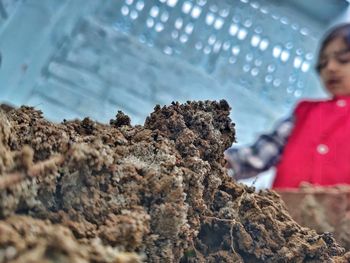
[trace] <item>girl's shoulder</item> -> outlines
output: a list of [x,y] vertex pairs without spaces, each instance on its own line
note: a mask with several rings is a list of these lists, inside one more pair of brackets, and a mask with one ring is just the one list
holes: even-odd
[[302,100],[298,102],[295,108],[294,112],[295,114],[304,113],[318,106],[328,102],[331,100],[327,99],[310,99],[308,100]]

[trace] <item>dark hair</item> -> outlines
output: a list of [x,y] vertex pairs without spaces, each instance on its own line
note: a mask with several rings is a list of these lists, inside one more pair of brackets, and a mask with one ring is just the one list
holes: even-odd
[[[321,42],[318,54],[318,58],[317,65],[320,58],[324,50],[334,39],[339,38],[343,39],[348,48],[350,48],[350,23],[345,23],[336,26],[330,29],[325,35],[325,36]],[[319,72],[319,70],[318,66],[316,66],[316,67],[316,71]]]

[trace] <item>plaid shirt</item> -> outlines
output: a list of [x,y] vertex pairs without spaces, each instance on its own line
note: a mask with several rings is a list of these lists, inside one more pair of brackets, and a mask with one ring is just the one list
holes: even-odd
[[224,152],[228,162],[232,164],[233,170],[233,177],[237,180],[253,177],[262,172],[267,170],[273,166],[276,165],[280,158],[285,145],[293,127],[294,127],[294,117],[292,116],[278,123],[275,128],[271,133],[261,135],[253,145],[248,147],[234,148],[230,148]]

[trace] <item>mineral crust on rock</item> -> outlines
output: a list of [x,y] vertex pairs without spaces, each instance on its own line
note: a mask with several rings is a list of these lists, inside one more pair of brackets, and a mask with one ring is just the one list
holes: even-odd
[[278,195],[272,191],[254,192],[254,189],[235,183],[227,174],[223,166],[223,153],[234,141],[234,127],[229,117],[230,108],[226,101],[215,101],[176,103],[166,107],[156,106],[153,113],[146,119],[144,126],[131,126],[129,117],[120,112],[108,125],[97,123],[88,118],[55,124],[44,119],[41,112],[29,107],[0,111],[0,262],[149,262],[348,262],[350,257],[329,233],[318,234],[313,230],[299,226],[288,214]]

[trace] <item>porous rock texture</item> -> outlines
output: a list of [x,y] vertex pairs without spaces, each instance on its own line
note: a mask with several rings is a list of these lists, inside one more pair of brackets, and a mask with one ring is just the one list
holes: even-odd
[[120,112],[108,125],[97,123],[88,118],[55,124],[44,119],[41,112],[29,107],[0,112],[0,262],[207,262],[349,262],[350,256],[328,233],[318,234],[313,230],[299,226],[288,214],[278,195],[271,191],[254,192],[253,188],[237,184],[228,176],[223,166],[223,152],[234,142],[234,127],[229,117],[230,108],[226,101],[214,102],[201,102],[175,103],[166,107],[156,106],[153,113],[146,119],[144,126],[131,126],[129,117]]

